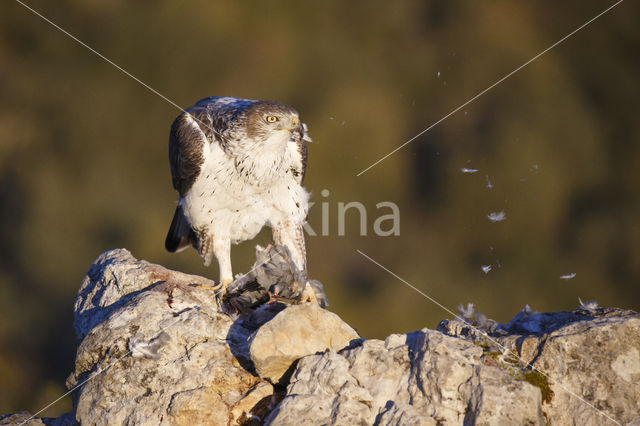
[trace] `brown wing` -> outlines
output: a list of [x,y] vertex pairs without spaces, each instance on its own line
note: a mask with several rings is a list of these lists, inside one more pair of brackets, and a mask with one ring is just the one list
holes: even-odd
[[227,151],[228,137],[233,138],[233,131],[232,127],[234,118],[248,107],[256,103],[257,101],[236,98],[210,97],[201,100],[177,117],[172,126],[170,134],[169,151],[171,170],[174,188],[179,191],[181,197],[186,194],[199,174],[204,159],[202,152],[206,143],[219,143]]
[[169,156],[172,181],[174,187],[182,197],[187,193],[200,173],[201,167],[204,160],[203,153],[203,149],[207,140],[196,119],[188,112],[185,112],[176,118],[171,127],[169,145]]

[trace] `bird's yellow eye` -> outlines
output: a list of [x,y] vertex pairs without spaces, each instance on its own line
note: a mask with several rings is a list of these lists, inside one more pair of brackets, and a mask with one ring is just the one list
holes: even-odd
[[276,116],[272,115],[268,115],[267,117],[266,115],[266,121],[270,123],[273,123],[279,120],[278,119]]

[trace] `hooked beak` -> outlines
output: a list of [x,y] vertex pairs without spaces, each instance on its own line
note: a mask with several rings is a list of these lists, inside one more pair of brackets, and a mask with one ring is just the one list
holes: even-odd
[[291,120],[291,123],[290,127],[288,127],[289,132],[293,133],[295,131],[299,128],[300,124],[299,118],[294,116]]

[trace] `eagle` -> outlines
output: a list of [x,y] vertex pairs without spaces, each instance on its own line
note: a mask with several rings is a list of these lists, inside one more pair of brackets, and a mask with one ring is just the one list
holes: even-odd
[[231,245],[254,238],[265,225],[271,226],[274,244],[288,247],[296,267],[306,275],[306,256],[303,226],[307,218],[310,195],[303,186],[307,162],[307,142],[311,141],[305,124],[301,122],[297,111],[289,105],[276,101],[243,99],[232,97],[209,97],[199,101],[179,115],[171,126],[169,142],[169,158],[173,186],[180,195],[165,243],[168,252],[180,251],[190,246],[196,249],[207,267],[214,256],[219,264],[220,280],[215,289],[224,294],[233,277],[230,251]]

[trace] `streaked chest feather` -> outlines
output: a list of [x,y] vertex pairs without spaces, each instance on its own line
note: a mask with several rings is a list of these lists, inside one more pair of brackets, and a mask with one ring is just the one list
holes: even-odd
[[276,150],[265,149],[232,157],[213,144],[212,149],[205,154],[205,159],[199,176],[191,189],[181,202],[190,221],[193,225],[211,227],[229,231],[233,239],[241,240],[252,238],[264,224],[273,223],[284,218],[289,218],[296,222],[303,223],[308,210],[308,194],[297,181],[291,170],[293,150],[285,149]]

